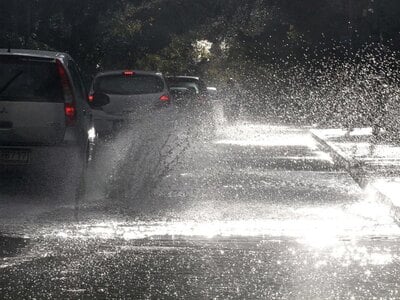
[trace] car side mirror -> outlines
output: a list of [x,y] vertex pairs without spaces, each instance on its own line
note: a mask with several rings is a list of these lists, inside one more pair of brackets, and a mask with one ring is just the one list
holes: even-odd
[[92,97],[92,101],[90,102],[93,107],[101,107],[106,105],[110,103],[110,99],[109,96],[103,93],[94,93]]

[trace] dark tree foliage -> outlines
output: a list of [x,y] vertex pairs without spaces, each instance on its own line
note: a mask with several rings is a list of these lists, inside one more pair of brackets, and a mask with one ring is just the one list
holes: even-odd
[[267,63],[287,63],[308,60],[313,56],[333,54],[340,49],[343,53],[359,49],[365,44],[371,42],[382,42],[396,49],[400,47],[400,1],[395,0],[198,0],[48,0],[0,0],[0,47],[47,49],[55,49],[68,52],[74,56],[87,72],[92,73],[99,69],[128,67],[159,68],[167,71],[200,70],[202,65],[196,67],[193,61],[193,41],[206,39],[214,43],[212,52],[217,61],[221,61],[222,55],[218,45],[225,42],[224,58],[226,62],[240,60],[254,60]]

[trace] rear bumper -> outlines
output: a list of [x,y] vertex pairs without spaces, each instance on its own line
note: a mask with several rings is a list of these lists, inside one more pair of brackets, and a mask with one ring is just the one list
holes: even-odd
[[4,168],[5,167],[11,168],[13,167],[30,166],[34,165],[39,166],[44,166],[49,165],[56,166],[62,168],[68,161],[76,159],[82,155],[82,151],[81,147],[75,144],[70,143],[68,144],[63,144],[55,146],[0,146],[0,151],[12,153],[18,151],[28,153],[28,160],[23,162],[13,161],[0,160],[0,167]]
[[148,118],[152,114],[163,109],[173,109],[173,105],[169,101],[164,103],[160,103],[156,105],[150,105],[137,110],[129,111],[124,112],[119,114],[107,113],[101,110],[93,110],[94,127],[99,135],[103,135],[112,134],[118,126],[123,123],[128,124],[144,118]]

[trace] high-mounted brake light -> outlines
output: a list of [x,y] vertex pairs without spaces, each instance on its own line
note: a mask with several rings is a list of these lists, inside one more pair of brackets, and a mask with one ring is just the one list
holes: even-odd
[[123,75],[127,76],[131,76],[135,75],[135,72],[131,71],[125,71],[124,70]]
[[163,95],[160,97],[160,101],[165,102],[171,101],[170,100],[170,99],[169,95]]
[[76,120],[76,104],[75,104],[73,92],[72,87],[65,68],[60,60],[56,60],[56,64],[62,87],[64,98],[65,103],[64,106],[64,111],[66,120],[66,124],[67,126],[74,125],[74,124]]

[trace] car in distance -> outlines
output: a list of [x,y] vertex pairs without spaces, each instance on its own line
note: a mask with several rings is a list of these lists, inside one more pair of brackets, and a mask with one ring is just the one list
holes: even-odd
[[194,98],[190,97],[189,96],[188,101],[196,105],[209,105],[209,93],[206,85],[203,80],[199,77],[193,76],[166,76],[167,82],[171,90],[174,90],[178,88],[185,88],[189,90],[189,95],[193,91],[195,94]]
[[194,101],[196,101],[197,97],[197,93],[195,88],[191,87],[170,87],[170,91],[174,101],[174,105],[182,107],[192,105]]
[[129,120],[132,114],[151,110],[157,108],[168,107],[171,103],[171,95],[165,79],[162,73],[144,71],[122,70],[117,70],[98,73],[93,80],[88,100],[94,111],[96,127],[101,134],[108,134],[113,132],[116,124]]
[[[85,172],[87,164],[91,160],[96,139],[96,134],[92,117],[91,109],[86,100],[87,95],[81,77],[79,69],[71,57],[65,53],[45,51],[0,49],[0,171],[6,171],[13,168],[32,168],[39,165],[45,171],[52,169],[63,169],[69,183],[79,184]],[[66,188],[73,190],[71,186]]]

